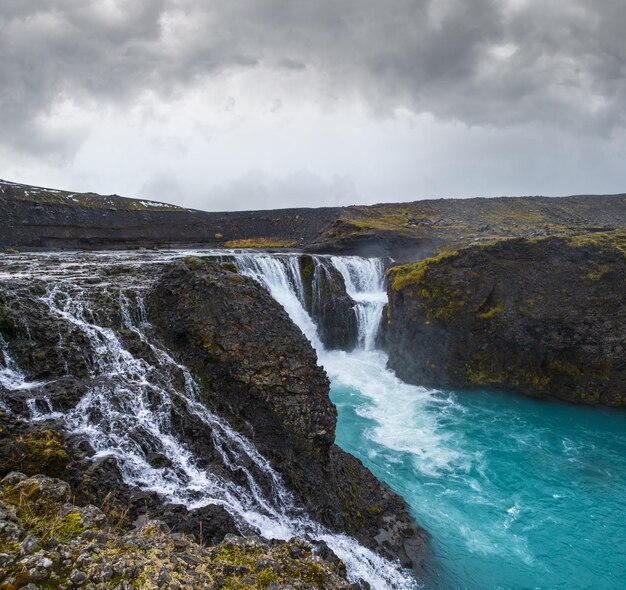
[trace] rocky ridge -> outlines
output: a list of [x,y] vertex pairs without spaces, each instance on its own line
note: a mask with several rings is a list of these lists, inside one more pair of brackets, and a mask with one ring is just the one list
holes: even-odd
[[116,195],[103,196],[92,193],[73,193],[0,181],[0,203],[5,221],[0,228],[0,247],[54,250],[65,249],[102,249],[210,247],[245,248],[291,248],[316,252],[387,256],[405,261],[434,255],[439,251],[502,238],[517,237],[538,237],[595,231],[609,231],[626,225],[626,195],[554,197],[522,197],[424,200],[407,203],[392,203],[364,206],[209,213],[151,201],[124,198]]

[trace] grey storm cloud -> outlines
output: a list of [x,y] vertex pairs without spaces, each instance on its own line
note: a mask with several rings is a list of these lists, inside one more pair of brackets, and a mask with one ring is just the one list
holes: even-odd
[[79,131],[47,129],[46,118],[63,98],[94,107],[125,104],[150,91],[165,100],[220,73],[256,69],[280,70],[296,77],[305,71],[317,73],[321,92],[367,104],[375,116],[392,116],[397,107],[471,125],[496,127],[541,122],[603,135],[623,126],[626,114],[626,37],[621,30],[626,19],[626,4],[621,0],[353,0],[236,0],[220,2],[189,0],[0,0],[0,122],[3,128],[2,143],[33,153],[59,151],[81,139]]

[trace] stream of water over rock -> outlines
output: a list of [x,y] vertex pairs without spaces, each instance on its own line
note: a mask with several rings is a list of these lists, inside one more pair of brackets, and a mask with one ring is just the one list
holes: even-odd
[[[252,444],[201,403],[201,388],[186,367],[175,361],[160,344],[151,340],[143,299],[165,261],[184,254],[173,252],[163,254],[111,253],[87,254],[40,254],[0,257],[0,289],[16,309],[24,309],[23,322],[28,330],[29,317],[45,317],[60,325],[58,355],[62,358],[67,346],[79,346],[88,376],[86,389],[75,407],[64,413],[51,411],[53,404],[47,393],[54,383],[27,380],[24,372],[17,366],[5,339],[0,340],[0,399],[3,391],[25,397],[30,420],[61,419],[69,432],[86,437],[97,454],[93,457],[115,456],[126,484],[157,493],[165,500],[192,508],[219,503],[239,522],[267,538],[288,539],[295,536],[323,541],[345,562],[351,580],[366,579],[374,588],[410,590],[419,587],[413,577],[396,564],[384,559],[345,535],[333,533],[312,519],[298,506],[280,476]],[[171,417],[175,412],[184,424],[185,414],[203,422],[213,435],[213,453],[221,464],[212,469],[203,467],[203,461],[178,436]],[[271,273],[272,263],[278,264],[287,273],[291,263],[289,258],[277,262],[273,257],[233,256],[243,272],[252,273],[252,262],[267,266],[264,276],[280,277]],[[153,466],[147,457],[151,452],[167,458],[168,468]],[[71,378],[73,368],[66,365],[67,376]],[[224,258],[224,251],[208,254]]]

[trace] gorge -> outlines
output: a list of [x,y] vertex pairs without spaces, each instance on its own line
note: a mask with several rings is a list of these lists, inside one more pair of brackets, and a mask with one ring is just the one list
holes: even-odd
[[[593,411],[547,402],[542,404],[484,390],[470,395],[404,384],[386,368],[387,356],[380,348],[386,301],[385,269],[390,261],[372,258],[223,251],[12,254],[1,256],[3,358],[0,376],[5,411],[26,416],[36,428],[57,429],[90,443],[77,464],[82,494],[97,496],[97,487],[104,485],[132,498],[130,511],[137,518],[146,510],[169,522],[203,522],[206,535],[218,542],[225,532],[261,534],[267,538],[303,537],[313,542],[323,541],[346,563],[351,580],[365,579],[375,588],[415,588],[413,577],[389,560],[399,556],[428,588],[540,587],[565,588],[574,575],[597,588],[613,588],[619,578],[623,556],[619,551],[606,555],[597,535],[618,540],[619,524],[610,516],[620,509],[625,470],[624,414],[606,410]],[[311,383],[326,378],[311,368],[305,340],[285,331],[285,345],[293,357],[270,367],[273,372],[285,366],[281,383],[270,383],[257,357],[280,358],[283,319],[271,300],[278,302],[312,345],[331,382],[331,397],[340,412],[336,440],[406,500],[414,516],[432,535],[426,552],[423,535],[403,516],[403,507],[345,455],[329,449],[332,414],[322,399],[301,402],[298,378]],[[274,391],[265,401],[240,392],[239,378],[250,391]],[[286,392],[297,411],[285,414],[279,391]],[[206,396],[213,385],[228,382],[232,390]],[[272,296],[267,301],[253,288],[248,276]],[[198,304],[207,323],[203,328],[194,325]],[[244,323],[232,328],[226,316],[240,317]],[[582,505],[593,509],[593,519],[577,508]],[[306,412],[311,403],[321,404],[311,415]],[[574,549],[567,540],[575,537],[582,540]],[[319,432],[305,441],[297,435]],[[196,288],[207,298],[194,297]],[[166,320],[158,309],[168,308]]]

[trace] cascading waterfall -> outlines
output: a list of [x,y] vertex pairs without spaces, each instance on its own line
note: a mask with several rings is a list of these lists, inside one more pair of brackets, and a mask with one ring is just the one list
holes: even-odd
[[282,305],[292,320],[301,330],[312,344],[316,350],[321,350],[323,346],[319,337],[317,327],[305,308],[305,296],[298,255],[242,254],[234,254],[232,258],[241,273],[254,279],[267,289],[275,300]]
[[387,301],[384,280],[384,265],[381,259],[374,258],[346,257],[332,256],[330,260],[335,267],[341,274],[345,282],[347,293],[355,302],[355,312],[357,316],[358,334],[358,348],[369,351],[374,350],[382,316],[382,311]]
[[[417,588],[415,580],[397,565],[377,555],[347,536],[333,533],[307,516],[284,485],[281,477],[247,439],[236,432],[222,419],[208,410],[200,401],[200,388],[186,367],[178,363],[150,337],[143,296],[151,284],[149,276],[131,254],[117,254],[107,258],[99,254],[77,263],[67,258],[55,261],[45,257],[31,256],[17,281],[15,273],[0,273],[0,280],[11,278],[11,288],[30,288],[34,281],[41,283],[43,294],[38,295],[34,304],[65,327],[68,334],[80,335],[88,346],[88,385],[77,405],[64,414],[53,412],[40,383],[29,383],[11,358],[5,341],[1,339],[0,392],[31,388],[33,398],[45,403],[28,403],[32,419],[62,419],[68,431],[86,437],[99,457],[111,455],[116,458],[125,483],[156,492],[168,501],[196,508],[211,504],[221,505],[237,520],[268,538],[288,539],[295,536],[324,541],[346,563],[350,579],[366,579],[374,588],[384,590]],[[232,254],[242,272],[259,280],[285,308],[318,350],[322,349],[315,325],[303,307],[304,293],[297,256],[244,255]],[[217,469],[208,468],[187,444],[177,436],[171,420],[175,410],[201,421],[210,431],[214,449],[222,462]],[[168,467],[154,467],[149,460],[149,453],[157,453],[167,458]],[[141,357],[126,342],[129,333],[144,347]],[[162,264],[167,257],[154,256],[144,264]],[[245,476],[237,482],[223,475],[235,471]],[[99,309],[97,301],[106,300],[112,313]],[[127,275],[114,271],[118,267],[137,269]],[[108,278],[108,271],[116,277],[114,281]]]
[[[375,349],[383,309],[387,301],[384,280],[384,262],[380,259],[355,257],[325,256],[314,256],[313,290],[316,297],[323,297],[319,291],[321,273],[327,272],[326,267],[329,263],[340,273],[344,280],[347,294],[354,300],[354,311],[357,320],[358,334],[357,349],[371,351]],[[295,254],[281,255],[259,254],[233,254],[228,257],[233,260],[241,273],[254,279],[264,286],[270,293],[285,309],[293,321],[301,330],[320,354],[324,348],[318,333],[318,328],[306,309],[305,295],[300,266],[300,255]]]
[[[0,364],[0,385],[10,391],[33,389],[41,385],[39,382],[28,382],[24,374],[17,365],[10,355],[7,343],[0,332],[0,353],[2,358]],[[1,407],[6,407],[0,399]]]

